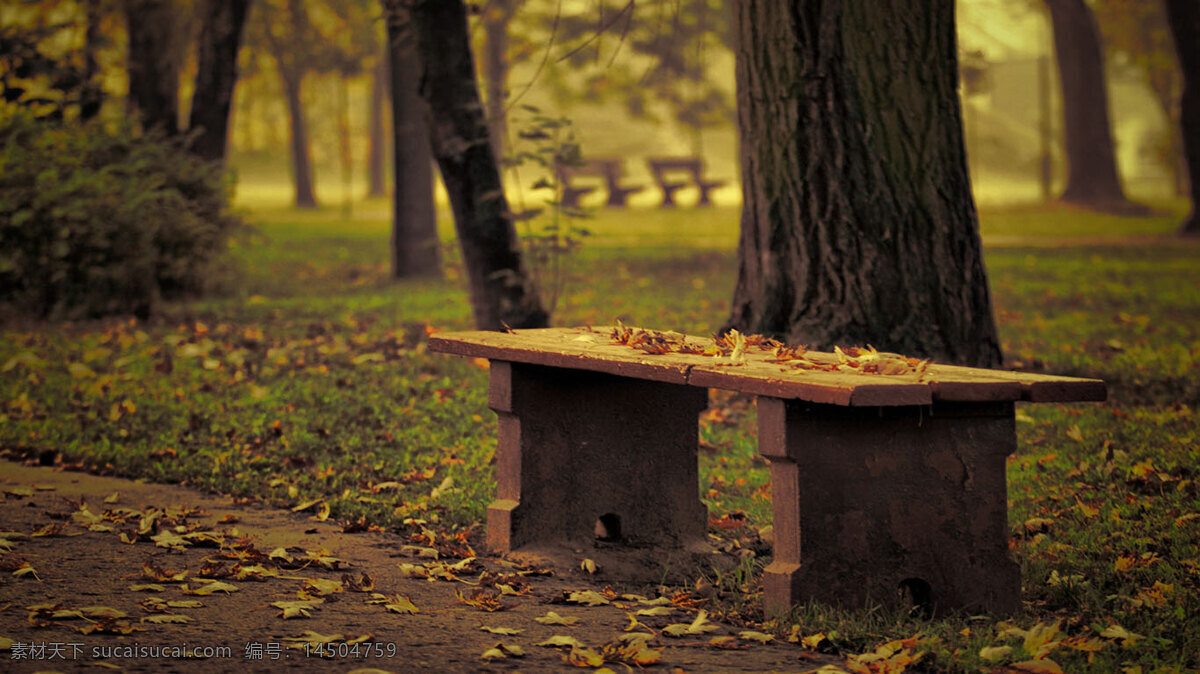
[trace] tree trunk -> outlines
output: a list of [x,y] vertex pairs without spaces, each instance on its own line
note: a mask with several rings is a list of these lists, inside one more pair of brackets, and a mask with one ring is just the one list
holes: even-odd
[[1044,0],[1050,14],[1062,93],[1067,174],[1066,187],[1060,197],[1061,201],[1104,212],[1123,213],[1145,212],[1145,208],[1129,201],[1125,196],[1118,172],[1110,123],[1104,63],[1098,28],[1092,11],[1083,0]]
[[368,188],[367,197],[382,197],[387,195],[385,182],[386,138],[383,115],[388,93],[388,52],[385,47],[372,71],[372,77],[369,106],[368,125],[369,142],[367,164]]
[[102,19],[100,0],[85,0],[84,5],[85,16],[84,65],[84,81],[80,104],[80,119],[86,121],[94,118],[99,114],[103,101],[103,91],[100,79],[100,70],[97,58],[97,54],[100,48],[100,23]]
[[124,7],[128,36],[128,55],[129,97],[133,108],[140,117],[143,128],[147,130],[157,129],[169,135],[178,133],[178,108],[179,64],[175,54],[176,26],[175,6],[171,0],[124,0]]
[[507,134],[506,111],[509,64],[508,55],[508,25],[515,11],[514,0],[492,0],[485,5],[483,18],[484,36],[484,57],[487,117],[490,128],[490,136],[495,156],[500,160],[504,157]]
[[[462,0],[416,0],[411,3],[411,23],[417,37],[417,54],[421,63],[420,94],[427,104],[433,149],[449,197],[468,275],[476,326],[481,329],[526,328],[547,326],[548,316],[525,267],[485,123],[470,46],[466,10]],[[396,0],[389,0],[389,8],[402,4]]]
[[421,70],[414,37],[407,26],[388,20],[388,56],[392,102],[393,136],[393,222],[391,240],[393,278],[441,275],[439,242],[436,224],[436,210],[433,195],[432,155],[425,111],[426,105],[419,92]]
[[198,66],[188,128],[195,134],[191,148],[192,152],[203,159],[222,162],[226,155],[229,119],[234,90],[238,78],[237,63],[243,29],[250,0],[207,0],[203,6],[202,24],[198,45]]
[[1179,113],[1184,155],[1188,169],[1191,210],[1180,230],[1181,234],[1188,236],[1200,236],[1200,161],[1200,5],[1194,0],[1166,0],[1166,6],[1177,55],[1183,77],[1183,89]]
[[869,344],[910,355],[975,366],[996,366],[1001,356],[990,302],[966,160],[959,96],[953,3],[934,0],[844,3],[828,0],[747,0],[737,4],[737,86],[743,196],[738,278],[727,328],[768,335],[826,350],[836,345]]
[[281,64],[280,74],[288,112],[291,160],[294,184],[294,205],[298,208],[314,208],[318,205],[315,195],[307,125],[304,113],[301,92],[303,73],[287,72]]

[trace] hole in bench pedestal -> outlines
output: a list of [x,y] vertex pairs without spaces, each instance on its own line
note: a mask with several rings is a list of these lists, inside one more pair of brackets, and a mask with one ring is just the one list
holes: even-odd
[[613,513],[607,513],[600,516],[596,522],[594,531],[596,539],[600,541],[613,542],[620,540],[621,536],[621,526],[620,517]]
[[902,599],[907,600],[911,606],[910,613],[924,617],[931,617],[933,607],[933,593],[932,588],[928,582],[919,578],[906,578],[899,583],[898,591]]

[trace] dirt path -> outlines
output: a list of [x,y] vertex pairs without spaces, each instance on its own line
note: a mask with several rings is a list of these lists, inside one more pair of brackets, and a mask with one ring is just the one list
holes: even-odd
[[[760,643],[737,636],[746,628],[719,624],[711,631],[670,639],[661,629],[671,624],[693,624],[700,609],[669,605],[656,609],[652,602],[604,594],[604,586],[581,572],[558,570],[554,576],[528,575],[496,558],[481,559],[459,570],[446,567],[460,560],[433,560],[428,550],[380,532],[344,533],[336,523],[315,521],[308,515],[249,505],[171,485],[149,484],[0,462],[0,567],[0,648],[0,669],[12,672],[95,670],[97,666],[132,671],[185,672],[305,670],[338,671],[564,671],[570,651],[535,645],[557,635],[573,637],[594,652],[626,633],[632,614],[642,624],[631,631],[649,634],[645,647],[626,646],[625,658],[658,659],[651,671],[724,672],[807,671],[838,660],[785,643]],[[492,612],[460,601],[457,592],[470,600],[484,571],[483,606],[498,600],[510,608]],[[521,649],[524,657],[480,657],[498,642]],[[591,590],[579,597],[608,602],[594,607],[562,601],[571,593]],[[208,649],[210,657],[185,658],[164,649]],[[537,622],[551,612],[578,622],[568,626]],[[325,659],[317,652],[321,637],[340,636]],[[579,648],[574,658],[591,670],[598,663]],[[412,572],[456,577],[462,580],[430,580],[411,577]],[[610,651],[604,664],[616,671],[627,670]],[[522,630],[510,635],[485,632],[481,626]],[[731,651],[709,645],[712,637],[725,637]],[[501,596],[500,584],[522,594]],[[419,612],[406,614],[405,597]],[[207,560],[224,563],[202,572]]]

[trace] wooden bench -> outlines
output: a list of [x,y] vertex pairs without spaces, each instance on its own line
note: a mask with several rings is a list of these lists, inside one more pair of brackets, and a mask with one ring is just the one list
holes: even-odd
[[[699,497],[697,415],[706,407],[708,387],[757,395],[759,452],[770,462],[775,556],[764,575],[764,603],[771,614],[812,599],[850,607],[911,601],[929,608],[1015,612],[1020,606],[1020,572],[1008,555],[1006,459],[1016,449],[1015,402],[1102,401],[1107,394],[1103,381],[936,365],[899,375],[861,373],[871,355],[839,365],[842,355],[807,352],[804,361],[790,360],[763,346],[750,346],[741,360],[705,354],[716,348],[712,340],[674,335],[677,345],[655,355],[614,341],[607,329],[557,328],[510,333],[472,332],[434,334],[429,341],[430,350],[491,359],[489,405],[499,415],[498,498],[488,509],[487,538],[490,549],[501,553],[552,542],[594,546],[598,523],[609,537],[637,546],[676,549],[704,539],[708,514]],[[903,371],[912,361],[873,361]]]
[[579,208],[581,198],[596,190],[596,186],[578,185],[573,182],[573,178],[580,176],[597,176],[603,178],[607,195],[606,206],[612,208],[626,208],[629,196],[643,190],[644,186],[630,186],[622,184],[623,174],[622,159],[603,157],[590,159],[580,166],[561,164],[557,166],[558,177],[563,186],[562,205],[569,208]]
[[689,182],[673,182],[668,179],[667,173],[687,173],[691,179],[690,184],[695,186],[700,191],[696,206],[712,206],[710,192],[726,184],[724,180],[707,180],[703,178],[704,166],[703,158],[695,157],[653,157],[646,159],[647,165],[651,171],[663,194],[660,208],[671,208],[676,207],[675,192],[688,186]]

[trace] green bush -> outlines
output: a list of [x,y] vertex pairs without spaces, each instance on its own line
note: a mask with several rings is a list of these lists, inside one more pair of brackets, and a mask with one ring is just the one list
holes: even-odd
[[66,125],[37,120],[23,111],[0,117],[0,302],[39,316],[65,318],[131,313],[144,317],[154,312],[160,301],[211,292],[229,277],[228,239],[243,224],[228,209],[229,186],[220,167],[191,156],[179,141],[135,136],[128,127],[112,133],[97,125]]

